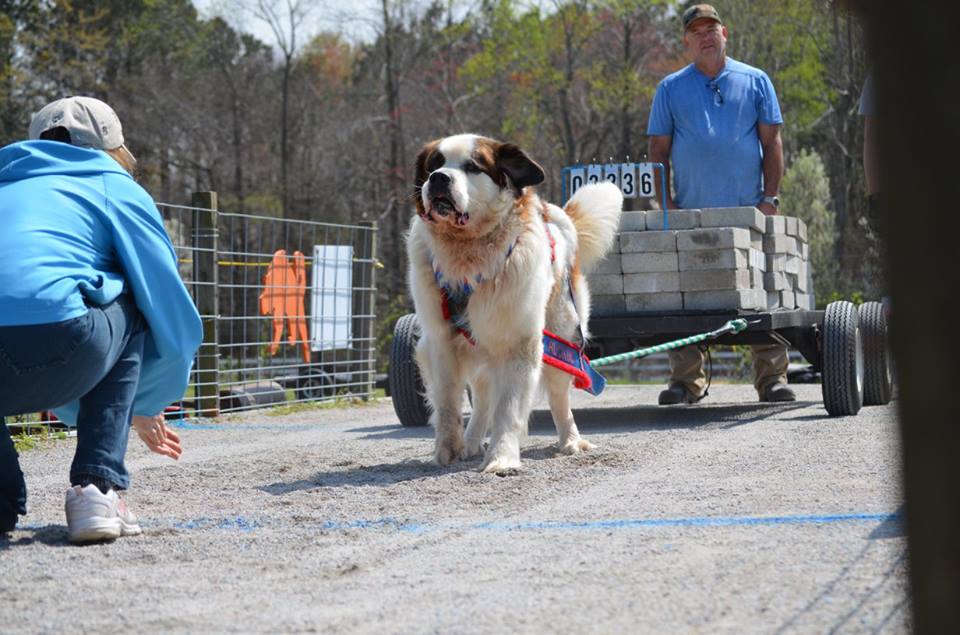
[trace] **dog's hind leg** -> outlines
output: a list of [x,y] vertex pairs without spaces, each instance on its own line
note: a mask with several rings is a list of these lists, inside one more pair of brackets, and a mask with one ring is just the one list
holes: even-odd
[[430,422],[435,431],[434,461],[438,464],[444,466],[459,458],[464,448],[462,417],[462,396],[465,386],[461,365],[451,345],[443,341],[436,342],[424,335],[419,341],[416,354],[425,386],[427,401],[431,409]]
[[483,453],[483,443],[489,427],[491,411],[490,381],[481,371],[470,380],[472,412],[466,427],[465,438],[465,447],[461,455],[462,459],[469,459]]
[[552,367],[545,366],[543,371],[544,375],[544,381],[548,394],[549,405],[554,423],[558,433],[558,447],[563,454],[573,454],[594,448],[593,444],[580,436],[570,405],[570,392],[572,381],[570,375]]

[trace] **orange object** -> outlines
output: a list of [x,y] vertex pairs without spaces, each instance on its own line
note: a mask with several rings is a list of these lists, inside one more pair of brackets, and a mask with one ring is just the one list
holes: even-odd
[[287,341],[293,345],[301,344],[303,357],[306,363],[311,363],[311,353],[307,333],[305,314],[306,266],[304,255],[299,251],[294,252],[292,265],[284,249],[275,252],[264,279],[264,289],[259,298],[261,315],[273,315],[273,335],[269,351],[271,355],[277,355],[285,321],[287,325]]

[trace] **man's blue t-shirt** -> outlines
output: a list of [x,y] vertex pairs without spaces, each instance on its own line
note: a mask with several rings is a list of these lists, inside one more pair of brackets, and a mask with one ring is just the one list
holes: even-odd
[[756,124],[778,125],[783,123],[777,96],[770,79],[763,71],[727,57],[724,69],[713,79],[708,78],[692,64],[664,78],[657,88],[648,124],[647,135],[672,136],[671,161],[677,204],[684,208],[754,206],[763,197],[762,151]]

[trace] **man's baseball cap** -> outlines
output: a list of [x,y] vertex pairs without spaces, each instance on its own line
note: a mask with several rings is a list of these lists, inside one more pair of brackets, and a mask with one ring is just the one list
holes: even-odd
[[706,4],[697,4],[691,6],[683,12],[682,19],[684,31],[688,29],[693,22],[699,19],[708,19],[723,24],[717,11],[712,5]]
[[46,105],[33,116],[29,129],[29,139],[34,140],[39,139],[41,134],[48,130],[59,127],[65,128],[70,133],[71,145],[104,150],[111,150],[122,147],[124,142],[120,120],[112,108],[102,101],[91,97],[72,96],[57,100]]

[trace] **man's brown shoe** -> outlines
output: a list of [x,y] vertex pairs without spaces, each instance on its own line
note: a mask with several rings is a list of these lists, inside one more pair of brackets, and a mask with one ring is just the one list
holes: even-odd
[[796,401],[796,396],[793,390],[784,383],[778,381],[767,386],[761,393],[760,398],[760,402],[791,402]]
[[695,403],[701,399],[693,395],[682,383],[676,382],[670,382],[667,388],[660,393],[658,401],[659,405],[673,405],[683,403]]

